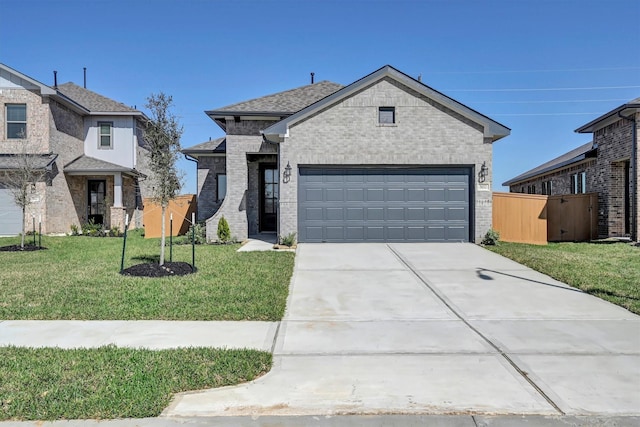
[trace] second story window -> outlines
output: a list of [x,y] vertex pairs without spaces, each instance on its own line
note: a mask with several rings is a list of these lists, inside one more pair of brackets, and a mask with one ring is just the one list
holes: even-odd
[[112,143],[113,138],[112,133],[112,123],[108,122],[98,122],[98,149],[110,149],[113,147]]
[[394,124],[396,123],[395,112],[395,107],[379,107],[379,124]]
[[27,127],[26,104],[6,104],[6,125],[7,139],[23,139],[27,137]]

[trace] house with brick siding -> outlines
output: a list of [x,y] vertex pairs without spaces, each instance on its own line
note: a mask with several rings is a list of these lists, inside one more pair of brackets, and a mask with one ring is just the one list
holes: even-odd
[[509,187],[510,192],[555,195],[575,194],[593,192],[598,193],[598,233],[600,238],[615,237],[629,237],[634,240],[638,240],[638,230],[640,226],[640,216],[638,212],[638,201],[639,197],[638,181],[640,177],[638,170],[639,139],[637,129],[637,122],[640,117],[640,98],[636,98],[612,110],[577,129],[577,133],[592,134],[592,141],[507,181],[503,185]]
[[31,184],[32,195],[27,210],[28,230],[34,217],[42,223],[42,232],[48,234],[69,233],[72,226],[79,226],[89,221],[123,229],[127,213],[135,226],[142,226],[140,211],[142,198],[146,190],[144,183],[148,150],[144,147],[143,128],[146,118],[142,112],[72,83],[49,86],[5,65],[0,63],[0,235],[14,235],[21,232],[21,210],[15,203],[5,175],[16,168],[17,156],[31,156],[38,159],[37,166],[46,172],[44,180]]
[[336,242],[479,241],[491,226],[492,143],[508,135],[508,128],[388,65],[346,86],[326,81],[311,84],[287,91],[211,110],[205,113],[226,133],[224,138],[208,141],[182,151],[198,163],[198,219],[206,221],[207,238],[215,241],[218,222],[224,215],[236,240],[242,240],[254,234],[267,233],[285,236],[295,233],[299,242]]

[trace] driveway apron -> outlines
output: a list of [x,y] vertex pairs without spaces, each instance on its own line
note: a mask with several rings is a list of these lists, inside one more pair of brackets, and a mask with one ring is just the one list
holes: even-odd
[[439,414],[466,413],[492,414],[607,415],[640,415],[640,318],[621,308],[581,292],[473,244],[455,243],[443,244],[417,243],[411,244],[299,244],[286,314],[274,344],[274,367],[268,375],[247,384],[178,395],[162,415],[169,416],[377,414],[386,413]]

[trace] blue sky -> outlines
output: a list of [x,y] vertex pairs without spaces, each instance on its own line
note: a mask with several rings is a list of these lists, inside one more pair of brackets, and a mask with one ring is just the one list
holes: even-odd
[[[162,91],[174,97],[176,113],[184,127],[183,148],[224,135],[204,111],[308,84],[313,71],[317,81],[328,80],[347,85],[388,63],[413,77],[421,75],[424,83],[511,128],[511,136],[494,143],[494,190],[502,191],[502,182],[591,140],[590,135],[574,134],[574,129],[640,95],[640,0],[264,0],[260,1],[238,0],[0,0],[0,61],[44,83],[53,85],[53,70],[57,70],[59,83],[70,81],[83,85],[83,67],[87,67],[87,88],[142,110],[149,94]],[[184,193],[195,193],[195,164],[182,160],[179,166],[185,173]]]

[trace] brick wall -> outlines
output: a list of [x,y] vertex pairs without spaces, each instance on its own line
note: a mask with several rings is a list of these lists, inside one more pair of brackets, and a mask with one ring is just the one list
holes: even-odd
[[[484,139],[483,130],[476,124],[391,80],[383,80],[328,109],[319,113],[292,127],[288,139],[280,145],[282,164],[290,163],[293,171],[290,182],[280,186],[280,235],[297,232],[297,171],[299,165],[437,165],[465,165],[474,169],[471,185],[475,206],[474,231],[475,241],[479,241],[491,226],[492,217],[491,212],[492,200],[491,196],[492,146],[490,141]],[[394,106],[396,110],[396,125],[378,125],[378,110],[379,106]],[[483,184],[476,183],[475,176],[484,161],[490,172]]]
[[265,143],[259,131],[274,123],[266,121],[244,121],[236,122],[230,119],[227,123],[227,150],[226,154],[227,192],[225,200],[213,216],[206,220],[206,227],[207,241],[217,241],[217,228],[220,217],[224,216],[229,224],[232,237],[240,242],[248,237],[249,228],[247,207],[248,203],[249,168],[247,162],[247,153],[262,154],[273,154],[277,152],[278,147],[273,144]]
[[624,192],[630,192],[630,189],[624,189],[625,178],[624,173],[624,161],[630,161],[632,144],[633,124],[630,120],[620,119],[609,125],[594,132],[594,142],[598,145],[597,168],[596,173],[595,190],[599,192],[599,232],[602,237],[621,236],[625,235],[625,216],[631,214],[630,210],[625,212]]
[[211,217],[219,208],[222,202],[217,192],[218,184],[218,174],[226,174],[226,158],[223,156],[199,156],[197,166],[198,193],[197,216],[198,221],[203,221]]

